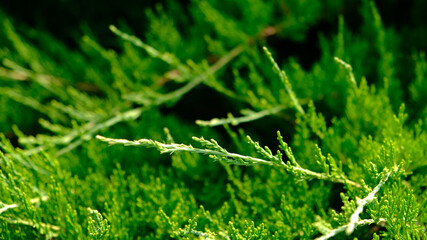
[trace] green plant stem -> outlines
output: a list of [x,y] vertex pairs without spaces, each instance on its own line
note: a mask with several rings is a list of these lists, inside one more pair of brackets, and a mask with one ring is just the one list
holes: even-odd
[[148,45],[143,42],[138,38],[137,37],[123,32],[113,25],[110,25],[109,28],[112,32],[124,40],[128,41],[134,45],[145,50],[150,56],[161,59],[167,63],[171,65],[178,66],[183,66],[179,61],[179,60],[172,55],[167,53],[162,53],[158,51],[154,48]]
[[[328,233],[322,236],[315,239],[316,240],[326,240],[332,237],[333,237],[338,234],[345,231],[348,227],[349,224],[338,227],[332,230]],[[367,225],[375,223],[376,222],[372,219],[367,219],[365,220],[361,220],[356,222],[356,225],[359,226]]]
[[139,101],[138,95],[131,98],[126,98],[129,100],[147,105],[156,106],[172,101],[176,101],[180,99],[184,95],[193,89],[207,79],[211,75],[215,74],[219,70],[221,69],[241,53],[244,49],[244,45],[239,45],[233,49],[226,55],[213,64],[206,72],[199,75],[182,87],[176,90],[169,93],[164,94],[160,94],[153,100],[151,102],[144,99],[144,101]]
[[243,46],[239,45],[228,53],[228,54],[223,57],[212,65],[206,73],[200,75],[183,87],[177,90],[170,93],[166,94],[161,97],[160,101],[156,101],[156,105],[159,105],[165,102],[172,100],[176,100],[178,99],[198,85],[204,81],[210,75],[211,75],[215,74],[218,70],[222,68],[243,51]]
[[263,49],[273,66],[274,71],[279,75],[281,81],[289,95],[297,111],[303,115],[305,114],[305,111],[304,111],[295,94],[292,89],[291,85],[285,71],[281,70],[276,62],[272,56],[271,52],[265,47],[263,47]]
[[[329,231],[328,233],[316,239],[317,240],[325,240],[330,238],[336,235],[341,232],[345,231],[347,235],[351,235],[354,231],[354,229],[358,226],[371,224],[376,222],[372,219],[368,219],[360,220],[359,216],[363,211],[364,206],[371,202],[375,199],[375,195],[379,192],[380,188],[384,185],[392,172],[385,169],[386,173],[379,183],[365,198],[356,200],[357,204],[357,208],[351,216],[350,218],[350,222],[345,225],[339,227]],[[381,220],[384,221],[386,220]]]
[[[278,156],[274,156],[274,161],[271,161],[254,157],[242,155],[225,151],[221,151],[206,149],[195,148],[190,145],[180,144],[167,144],[152,140],[148,139],[141,139],[133,141],[128,140],[124,139],[117,139],[109,138],[98,135],[97,134],[96,138],[101,141],[105,142],[111,145],[119,144],[126,146],[134,146],[153,147],[157,149],[161,153],[188,152],[200,154],[205,154],[211,156],[216,156],[234,159],[235,160],[243,161],[248,165],[266,165],[279,167],[284,169],[288,171],[292,171],[301,174],[314,178],[338,183],[348,184],[357,187],[361,187],[359,184],[350,180],[334,178],[329,177],[325,174],[311,171],[298,166],[288,165],[281,161]],[[231,163],[239,164],[241,163],[236,161]]]
[[350,221],[347,227],[346,232],[348,235],[352,234],[359,220],[359,216],[363,211],[364,206],[372,202],[375,198],[375,196],[388,179],[392,171],[388,171],[386,175],[380,182],[365,198],[361,199],[357,199],[357,207],[355,211],[351,216]]
[[271,115],[277,114],[279,112],[285,109],[285,107],[283,106],[277,106],[277,107],[265,110],[259,112],[255,112],[251,114],[241,117],[233,118],[235,117],[224,118],[222,119],[214,118],[208,121],[201,120],[197,120],[196,123],[197,124],[201,126],[208,126],[213,127],[226,124],[231,124],[234,126],[238,125],[242,123],[257,120],[266,116]]
[[54,142],[48,145],[43,145],[33,148],[22,151],[22,154],[28,156],[39,153],[52,147],[58,145],[68,145],[64,148],[63,148],[56,153],[57,157],[73,149],[78,146],[83,142],[90,139],[94,134],[101,130],[106,129],[120,122],[138,118],[145,109],[140,107],[119,114],[103,122],[97,123],[90,122],[84,125],[82,128],[73,130],[68,134],[64,136],[60,137],[60,141]]

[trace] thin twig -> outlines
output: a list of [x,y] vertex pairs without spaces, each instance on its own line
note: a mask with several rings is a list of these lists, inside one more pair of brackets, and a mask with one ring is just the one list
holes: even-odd
[[[332,230],[326,234],[322,236],[315,239],[316,240],[326,240],[332,237],[333,237],[338,234],[345,231],[348,227],[349,224],[348,224],[341,226]],[[367,225],[375,223],[376,222],[372,219],[368,219],[364,220],[361,220],[355,223],[359,226]]]
[[357,199],[357,205],[358,205],[355,211],[351,216],[350,221],[346,230],[346,233],[349,235],[353,233],[354,229],[357,225],[358,219],[359,221],[359,216],[363,211],[364,206],[372,202],[375,198],[375,196],[388,179],[391,173],[391,171],[389,171],[386,175],[380,182],[373,190],[373,191],[368,194],[365,198],[361,199]]
[[291,85],[285,71],[281,70],[276,62],[272,56],[271,52],[265,47],[263,47],[263,49],[273,66],[273,70],[279,75],[281,81],[289,95],[297,111],[304,115],[305,113],[295,94],[292,89]]
[[[339,227],[329,231],[328,233],[316,239],[317,240],[325,240],[330,238],[336,235],[341,232],[345,231],[347,235],[353,234],[355,227],[365,225],[371,224],[376,222],[372,219],[367,219],[359,220],[359,216],[363,211],[364,206],[371,202],[375,199],[375,195],[379,192],[380,188],[384,185],[392,172],[385,169],[385,171],[388,171],[383,179],[379,183],[365,198],[361,199],[357,199],[357,207],[353,214],[352,214],[350,218],[350,222],[345,225]],[[385,221],[383,218],[381,221]]]
[[251,114],[241,117],[235,117],[237,118],[232,117],[219,119],[218,118],[214,118],[208,121],[200,120],[196,120],[196,124],[200,125],[201,126],[208,126],[212,127],[227,124],[231,124],[235,126],[242,123],[257,120],[266,116],[273,115],[285,109],[285,107],[283,106],[277,106],[277,107],[270,109],[264,110],[259,112],[255,112]]
[[284,169],[288,171],[295,171],[308,176],[322,180],[352,185],[356,187],[362,187],[358,183],[345,179],[332,178],[323,173],[319,173],[308,170],[298,166],[288,165],[284,163],[280,160],[278,156],[273,156],[275,161],[271,161],[254,157],[242,155],[235,153],[230,153],[224,149],[224,151],[220,151],[209,149],[205,149],[195,148],[190,145],[180,144],[167,144],[152,140],[148,139],[141,139],[133,141],[128,140],[124,139],[117,139],[109,138],[98,135],[97,134],[96,138],[101,141],[105,142],[111,145],[118,144],[128,146],[134,146],[153,147],[160,151],[160,153],[188,152],[201,154],[205,154],[211,156],[216,156],[228,158],[241,160],[246,162],[246,163],[255,165],[259,164],[272,166],[276,166]]

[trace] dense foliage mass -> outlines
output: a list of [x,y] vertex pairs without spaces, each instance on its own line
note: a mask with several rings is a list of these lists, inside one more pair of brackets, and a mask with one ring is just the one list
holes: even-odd
[[[7,239],[368,239],[427,239],[427,61],[422,49],[427,49],[425,38],[426,27],[385,26],[374,2],[365,0],[357,4],[334,1],[194,0],[184,4],[171,0],[145,10],[146,30],[138,38],[125,23],[110,27],[109,37],[118,41],[109,47],[88,25],[83,25],[82,36],[75,45],[65,44],[47,32],[35,29],[15,21],[5,13],[0,14],[0,239]],[[358,7],[356,21],[351,27],[346,23],[347,9]],[[321,32],[318,22],[334,22],[336,27],[328,33]],[[415,1],[412,11],[415,15],[423,4]],[[308,47],[320,53],[292,49]]]

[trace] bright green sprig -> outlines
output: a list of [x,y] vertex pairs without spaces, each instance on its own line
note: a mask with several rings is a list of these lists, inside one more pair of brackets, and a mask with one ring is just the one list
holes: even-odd
[[316,150],[317,154],[316,152],[317,163],[328,176],[340,179],[345,179],[345,175],[343,171],[342,170],[342,166],[337,164],[337,163],[333,157],[332,157],[329,153],[327,157],[323,156],[323,155],[320,148],[319,148],[317,144],[315,146]]
[[115,139],[103,137],[98,135],[96,138],[111,145],[119,144],[127,146],[133,146],[154,147],[161,153],[187,152],[201,154],[209,155],[211,157],[216,158],[216,160],[224,160],[227,162],[239,165],[256,165],[260,164],[267,165],[273,165],[273,163],[269,161],[249,156],[242,155],[234,153],[230,153],[220,146],[218,144],[215,140],[210,140],[210,141],[200,138],[193,137],[193,140],[198,141],[208,149],[195,148],[191,145],[179,144],[165,144],[154,140],[148,139],[141,139],[133,141],[128,140],[124,139]]
[[210,240],[217,239],[213,233],[209,232],[204,232],[196,230],[197,224],[198,215],[195,215],[197,216],[192,219],[191,219],[188,221],[188,225],[185,226],[185,228],[180,228],[176,231],[179,236],[189,236],[190,234],[194,236],[208,240]]
[[[389,177],[392,172],[386,169],[384,170],[386,173],[379,183],[365,198],[361,199],[357,199],[357,208],[353,213],[350,218],[350,222],[344,225],[334,229],[328,229],[324,222],[318,220],[314,225],[319,228],[323,235],[320,237],[316,238],[316,240],[325,240],[335,236],[340,233],[345,231],[347,235],[351,235],[356,227],[359,226],[368,225],[376,222],[372,219],[366,219],[360,220],[359,215],[363,212],[364,206],[370,203],[376,199],[376,195],[384,184],[385,184]],[[384,221],[384,219],[381,220]]]
[[348,235],[352,234],[359,220],[359,216],[363,211],[364,206],[370,203],[375,199],[375,195],[379,192],[380,188],[385,184],[389,177],[391,173],[392,172],[385,169],[385,172],[387,172],[384,177],[380,182],[365,198],[361,199],[357,199],[357,207],[355,211],[351,216],[350,221],[347,227],[346,232]]
[[88,231],[90,239],[108,239],[110,232],[110,228],[112,227],[108,224],[108,220],[103,218],[103,217],[97,210],[89,209],[88,210],[92,216],[89,217],[88,224]]
[[275,158],[271,151],[267,146],[263,148],[259,145],[259,142],[257,142],[253,141],[251,137],[249,136],[246,137],[248,143],[254,147],[256,151],[264,157],[274,162],[274,161],[279,159]]
[[52,141],[48,144],[44,144],[33,148],[27,149],[22,151],[22,154],[28,156],[39,153],[52,147],[59,145],[67,145],[56,153],[57,156],[62,155],[68,152],[77,147],[82,143],[92,138],[92,136],[102,129],[106,129],[120,122],[138,118],[144,110],[143,108],[137,108],[119,114],[107,120],[96,123],[90,122],[77,129],[72,130],[67,134],[63,136],[56,137],[52,137]]
[[277,133],[277,141],[278,139],[280,146],[279,144],[280,149],[282,149],[285,153],[286,155],[289,159],[292,164],[293,165],[299,167],[301,166],[296,162],[295,158],[291,149],[287,143],[283,141],[283,136],[282,138],[281,134],[279,130]]
[[276,62],[272,56],[271,52],[265,47],[263,47],[263,49],[273,66],[274,71],[278,74],[281,80],[281,81],[289,95],[294,105],[298,112],[302,113],[300,114],[305,114],[305,113],[295,94],[292,89],[292,87],[286,74],[285,71],[281,70]]
[[141,93],[131,94],[124,96],[125,99],[142,104],[147,105],[160,105],[172,101],[176,101],[180,99],[184,95],[193,89],[208,78],[210,76],[214,74],[221,69],[237,56],[243,51],[243,46],[238,46],[232,50],[216,62],[205,72],[196,76],[184,86],[178,89],[168,93],[164,94],[156,94],[154,99],[146,99],[146,93]]
[[123,32],[113,25],[108,26],[112,32],[121,38],[132,43],[132,44],[145,50],[149,55],[153,57],[158,58],[171,65],[178,66],[183,66],[178,59],[173,55],[169,53],[162,53],[145,43],[135,36],[130,35]]
[[[348,224],[347,224],[331,230],[324,235],[315,239],[316,240],[326,240],[331,238],[340,233],[344,231],[348,228]],[[376,222],[372,219],[367,219],[365,220],[360,220],[356,222],[357,226],[361,226],[368,225],[375,223]],[[316,224],[315,224],[315,226],[320,226]]]
[[230,113],[227,118],[217,119],[219,118],[214,118],[208,121],[201,120],[197,120],[196,123],[197,124],[201,126],[208,126],[213,127],[228,124],[230,124],[234,126],[238,125],[242,123],[248,122],[260,119],[267,116],[276,114],[281,111],[285,109],[285,107],[283,106],[278,106],[273,108],[257,112],[252,112],[252,111],[248,114],[242,117],[233,117]]
[[190,145],[172,143],[168,144],[149,139],[141,139],[132,141],[124,139],[116,139],[100,136],[96,136],[97,139],[112,145],[118,144],[128,146],[133,146],[154,147],[161,153],[187,152],[208,155],[212,159],[225,162],[230,164],[250,166],[261,165],[266,165],[278,167],[284,169],[297,176],[313,178],[340,183],[346,183],[356,187],[360,187],[360,184],[347,179],[332,177],[324,173],[319,173],[303,168],[297,163],[290,147],[284,142],[279,133],[278,134],[278,138],[282,149],[291,161],[285,164],[282,159],[282,154],[279,150],[275,156],[268,148],[261,148],[258,143],[253,142],[248,136],[249,143],[262,155],[269,160],[229,152],[218,144],[215,140],[206,140],[202,138],[193,137],[194,140],[202,144],[205,148],[195,148]]

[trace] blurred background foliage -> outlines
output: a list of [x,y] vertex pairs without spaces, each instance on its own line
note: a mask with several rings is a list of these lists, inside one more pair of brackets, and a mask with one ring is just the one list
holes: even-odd
[[[77,50],[83,35],[88,34],[98,43],[106,49],[111,48],[121,52],[120,40],[114,36],[108,28],[111,24],[123,27],[161,51],[166,50],[174,52],[179,58],[197,60],[215,57],[203,55],[204,40],[185,39],[181,36],[198,36],[189,32],[198,30],[188,25],[192,21],[198,21],[187,17],[188,13],[194,10],[194,1],[185,0],[175,1],[160,0],[152,1],[71,1],[67,0],[38,2],[22,0],[1,0],[0,9],[6,14],[12,18],[14,27],[46,32],[52,37],[65,44],[68,48]],[[273,14],[279,18],[283,18],[280,24],[285,25],[282,30],[267,36],[264,43],[272,49],[279,64],[294,59],[307,71],[322,57],[322,46],[319,38],[330,39],[336,32],[338,25],[338,16],[342,14],[345,18],[345,26],[351,32],[366,32],[365,36],[369,37],[369,30],[364,30],[363,23],[362,2],[354,0],[348,1],[333,0],[323,1],[290,1],[278,0],[276,5],[281,7]],[[396,59],[399,67],[395,69],[397,77],[405,88],[403,93],[407,104],[416,104],[409,99],[408,87],[414,78],[414,73],[406,70],[411,68],[413,55],[420,51],[424,53],[427,49],[427,20],[424,16],[424,11],[427,7],[426,1],[417,0],[405,1],[393,0],[391,1],[375,1],[383,23],[385,27],[395,32],[392,41],[396,42],[400,57]],[[224,114],[234,109],[221,109],[206,102],[202,102],[210,107],[204,108],[198,108],[199,118],[205,119]],[[232,3],[221,6],[229,15],[239,18],[242,13]],[[377,78],[374,67],[370,64],[366,64],[364,74],[370,82],[374,82]],[[165,39],[159,40],[160,36],[159,31],[163,32],[165,38],[172,38],[169,42],[187,41],[186,47],[176,46],[169,46]],[[187,112],[185,107],[178,105],[176,110],[183,112],[180,117],[195,119],[192,115],[195,111]],[[159,30],[172,22],[173,31]],[[256,9],[261,16],[269,9]],[[191,98],[197,99],[204,91],[196,93]],[[244,25],[253,27],[256,23],[244,22]],[[372,62],[377,60],[372,58],[364,60]],[[28,37],[35,35],[27,31]],[[187,99],[182,105],[192,101]],[[151,20],[158,17],[157,21]],[[204,38],[201,34],[198,38]],[[194,49],[188,48],[194,45]]]

